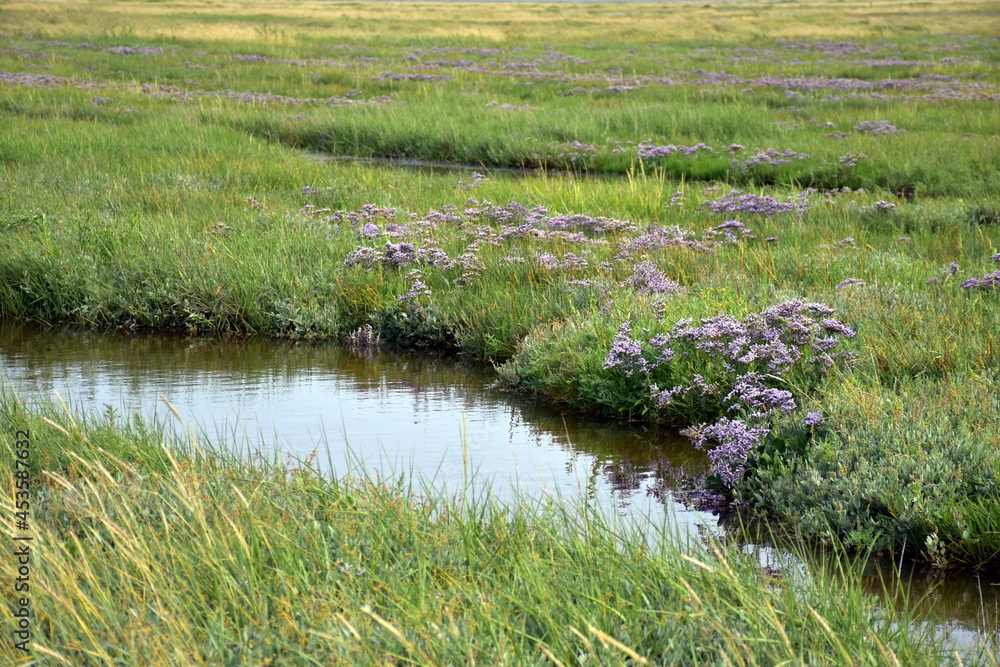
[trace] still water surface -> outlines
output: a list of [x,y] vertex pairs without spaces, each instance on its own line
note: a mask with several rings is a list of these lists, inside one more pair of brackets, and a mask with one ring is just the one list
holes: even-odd
[[[534,498],[547,495],[586,499],[622,516],[667,519],[682,533],[726,533],[716,516],[691,510],[674,500],[686,474],[697,475],[707,469],[706,457],[674,432],[598,421],[551,410],[491,388],[491,371],[449,358],[381,351],[368,356],[328,344],[249,339],[224,341],[149,334],[130,336],[68,330],[42,330],[0,323],[0,374],[26,401],[51,399],[56,392],[76,411],[135,411],[177,425],[161,396],[170,402],[188,424],[198,428],[212,441],[304,459],[316,451],[316,464],[337,477],[364,467],[369,473],[394,474],[431,481],[436,489],[461,493],[467,479],[506,498],[515,488]],[[920,599],[931,621],[952,632],[956,645],[974,646],[996,633],[1000,596],[1000,578],[986,575],[949,574],[913,568],[910,575],[909,605]],[[869,589],[890,604],[904,604],[896,594],[884,595],[881,582],[896,564],[871,563]],[[747,544],[763,563],[787,569],[789,556],[762,544]]]
[[696,473],[706,470],[704,453],[693,450],[687,440],[669,431],[600,422],[552,411],[489,388],[490,370],[446,358],[379,351],[369,356],[329,344],[250,339],[225,341],[150,334],[130,336],[67,330],[49,331],[0,324],[0,369],[23,399],[48,399],[57,393],[77,411],[135,411],[175,423],[162,395],[190,425],[197,425],[214,443],[231,443],[245,450],[280,451],[302,459],[316,451],[316,464],[338,477],[358,466],[383,474],[400,473],[415,479],[434,480],[435,487],[457,492],[469,477],[504,496],[516,488],[532,496],[548,494],[584,497],[624,513],[663,513],[663,504],[669,504],[680,524],[715,523],[711,514],[697,514],[672,501],[670,491],[657,486],[657,469],[670,468]]

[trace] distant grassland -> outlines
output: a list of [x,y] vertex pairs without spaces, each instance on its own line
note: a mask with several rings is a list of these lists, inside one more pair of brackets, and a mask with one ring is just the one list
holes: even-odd
[[464,41],[482,46],[534,43],[571,44],[594,40],[611,43],[680,40],[836,39],[885,38],[953,34],[988,34],[996,31],[996,4],[984,1],[936,2],[879,2],[759,2],[557,3],[245,2],[3,2],[6,28],[46,36],[86,33],[154,40],[197,40],[264,45],[303,45],[315,40],[391,44],[427,40]]
[[[994,565],[1000,561],[1000,353],[996,335],[1000,268],[1000,11],[995,3],[426,4],[256,3],[98,3],[0,3],[0,316],[51,324],[338,340],[443,348],[496,364],[503,384],[552,402],[617,418],[695,427],[692,436],[714,447],[722,489],[811,538],[913,556],[939,564]],[[473,164],[488,175],[320,160],[328,154]]]

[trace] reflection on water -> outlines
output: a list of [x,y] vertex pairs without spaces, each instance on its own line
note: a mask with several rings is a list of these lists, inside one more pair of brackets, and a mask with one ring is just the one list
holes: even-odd
[[470,475],[502,494],[513,486],[532,494],[584,495],[605,505],[613,502],[622,513],[662,512],[661,501],[673,506],[680,524],[713,523],[712,517],[699,515],[673,503],[655,474],[657,470],[704,471],[705,455],[692,449],[687,440],[665,430],[617,425],[558,413],[489,389],[489,370],[444,358],[383,352],[366,357],[329,344],[251,339],[222,341],[162,335],[124,336],[82,331],[42,331],[8,324],[0,326],[0,369],[24,399],[51,398],[56,391],[78,410],[104,410],[104,406],[170,417],[158,395],[165,397],[189,423],[200,425],[215,442],[234,442],[251,449],[279,448],[303,459],[317,449],[317,463],[340,475],[355,465],[435,480],[435,486],[456,491]]
[[[367,357],[328,344],[261,340],[210,340],[161,335],[123,336],[81,331],[45,331],[0,323],[0,371],[25,400],[47,399],[57,392],[78,410],[124,409],[170,417],[158,395],[163,395],[189,423],[199,424],[215,442],[237,442],[250,449],[278,447],[302,459],[317,449],[317,463],[338,475],[347,473],[353,465],[432,480],[437,489],[462,490],[468,474],[503,497],[513,485],[534,496],[546,493],[588,498],[629,516],[663,517],[666,504],[678,530],[696,532],[697,527],[748,539],[731,514],[720,525],[714,516],[693,512],[674,502],[675,495],[707,468],[705,457],[673,432],[601,422],[558,412],[489,389],[490,371],[450,359],[384,352]],[[872,561],[867,577],[868,589],[890,605],[919,604],[931,620],[952,631],[957,645],[973,646],[982,641],[984,628],[995,636],[1000,600],[1000,579],[915,570],[903,575],[909,583],[908,603],[899,592],[886,593],[883,583],[896,565]],[[759,538],[744,546],[771,569],[805,571],[802,562]]]

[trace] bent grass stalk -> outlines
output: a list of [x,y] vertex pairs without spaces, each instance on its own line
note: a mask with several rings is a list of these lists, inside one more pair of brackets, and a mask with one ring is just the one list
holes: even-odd
[[[838,663],[829,650],[845,651],[857,664],[878,664],[886,654],[905,664],[940,664],[936,644],[888,608],[876,613],[872,600],[858,592],[851,568],[834,584],[821,578],[794,587],[766,577],[740,551],[717,545],[706,551],[665,538],[651,552],[642,534],[566,502],[460,500],[367,477],[324,478],[307,467],[289,468],[276,462],[250,465],[230,452],[189,456],[190,443],[156,430],[139,433],[123,424],[83,417],[73,431],[47,406],[36,412],[12,405],[7,394],[3,411],[34,432],[41,460],[51,460],[51,452],[76,449],[66,468],[49,467],[35,493],[48,499],[34,510],[37,550],[35,608],[38,652],[66,665],[96,659],[134,665],[182,661],[191,664],[263,660],[277,656],[285,664],[312,664],[318,659],[376,665],[389,657],[427,665],[451,661],[509,660],[521,664],[574,663],[581,651],[600,663],[628,658],[644,664],[676,664],[719,650],[732,661]],[[0,501],[5,519],[13,514],[10,499]],[[156,451],[173,450],[165,467]],[[827,603],[830,590],[837,590],[840,604]]]

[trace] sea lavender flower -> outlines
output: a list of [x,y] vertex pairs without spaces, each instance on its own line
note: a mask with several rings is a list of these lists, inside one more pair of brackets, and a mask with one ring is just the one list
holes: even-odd
[[769,196],[746,193],[740,190],[732,190],[732,191],[715,200],[704,201],[701,205],[706,207],[714,213],[749,213],[760,214],[770,218],[776,215],[795,212],[798,208],[792,203],[780,202]]
[[807,427],[812,427],[818,425],[822,420],[822,414],[819,412],[808,412],[805,417],[803,421],[803,425]]
[[792,162],[794,160],[803,160],[811,158],[810,154],[798,153],[790,149],[782,151],[773,148],[769,148],[765,150],[757,149],[756,153],[745,158],[743,160],[733,159],[731,165],[731,169],[739,171],[745,175],[755,168],[763,166],[775,166]]
[[412,262],[416,262],[416,250],[413,244],[405,242],[395,244],[386,242],[383,262],[389,266],[396,267],[401,267]]
[[864,281],[856,278],[847,278],[840,282],[834,289],[843,289],[850,286],[865,286],[868,284]]
[[982,289],[1000,289],[1000,270],[984,275],[980,278],[972,278],[960,284],[960,286],[969,289],[975,288]]
[[357,232],[358,236],[362,238],[372,238],[379,235],[381,233],[379,227],[373,223],[365,223]]
[[422,280],[422,274],[418,271],[412,271],[406,277],[412,281],[411,287],[408,292],[398,297],[398,301],[403,301],[417,298],[422,295],[431,295],[432,291]]
[[902,133],[905,131],[896,127],[888,121],[863,121],[853,128],[858,132],[876,136],[890,134]]
[[797,405],[790,391],[766,386],[763,381],[765,377],[752,371],[737,378],[733,385],[732,390],[725,396],[724,400],[728,405],[728,410],[748,412],[757,415],[757,421],[777,413],[788,414],[796,409]]
[[643,356],[642,344],[632,338],[631,321],[627,321],[621,325],[615,336],[610,350],[603,365],[605,369],[619,368],[626,377],[630,377],[636,372],[647,373],[650,366]]
[[485,183],[490,182],[490,179],[484,174],[474,171],[470,176],[468,181],[462,180],[458,180],[458,185],[461,189],[468,190],[473,189]]
[[650,385],[650,396],[657,408],[662,409],[666,407],[672,403],[675,397],[686,393],[692,389],[684,385],[678,385],[671,388],[662,390],[655,383]]
[[633,267],[633,273],[631,277],[619,284],[624,285],[630,285],[639,293],[665,293],[672,294],[685,292],[685,288],[669,278],[651,262],[640,262]]
[[896,205],[892,203],[880,200],[874,204],[875,210],[882,212],[891,212],[896,209]]
[[358,246],[355,250],[349,253],[345,256],[344,263],[345,267],[357,265],[367,268],[371,268],[380,263],[384,255],[379,249],[368,246]]
[[718,476],[723,483],[730,488],[736,485],[745,470],[747,460],[763,443],[763,439],[770,433],[768,428],[760,426],[751,426],[745,421],[723,417],[716,423],[709,425],[701,425],[682,432],[690,436],[696,448],[705,449],[714,444],[714,448],[710,449],[708,453],[712,473]]
[[727,243],[737,243],[743,239],[752,239],[756,238],[752,233],[752,229],[748,228],[741,222],[737,220],[729,220],[708,230],[707,234],[718,237],[721,236],[723,241]]
[[851,168],[856,167],[860,160],[868,157],[862,153],[849,153],[838,158],[840,165],[845,168]]

